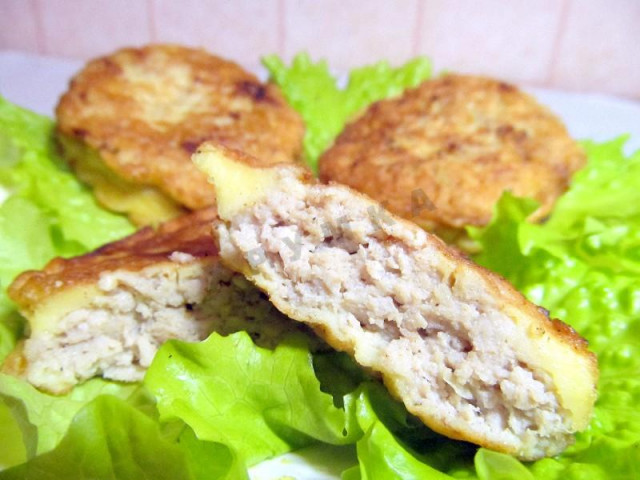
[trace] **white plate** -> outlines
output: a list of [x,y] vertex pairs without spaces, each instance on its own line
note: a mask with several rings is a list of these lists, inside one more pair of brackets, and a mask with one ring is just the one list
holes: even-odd
[[[600,94],[583,94],[533,88],[525,88],[562,118],[574,138],[605,141],[627,133],[630,137],[626,145],[627,154],[640,149],[640,103]],[[45,115],[52,116],[59,96],[66,90],[70,78],[84,63],[76,60],[42,57],[14,52],[0,52],[0,94],[12,102]],[[342,471],[356,463],[355,449],[351,447],[342,448],[317,446],[264,462],[249,471],[253,480],[275,480],[283,477],[320,480],[338,479]],[[4,192],[0,191],[0,204]]]

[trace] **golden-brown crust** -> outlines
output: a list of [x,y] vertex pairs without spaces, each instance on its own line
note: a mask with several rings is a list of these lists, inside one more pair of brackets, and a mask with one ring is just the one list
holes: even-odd
[[322,155],[319,162],[320,176],[323,181],[333,180],[350,186],[384,203],[391,211],[435,231],[456,229],[468,225],[484,225],[490,220],[493,206],[503,191],[509,190],[516,195],[535,198],[542,204],[534,217],[540,218],[550,211],[557,197],[567,188],[571,175],[585,163],[585,157],[580,147],[569,136],[561,121],[531,97],[511,85],[488,78],[456,75],[449,75],[422,83],[416,89],[407,90],[401,97],[374,103],[362,116],[346,127],[330,149]]
[[[199,208],[214,204],[214,194],[205,177],[191,163],[190,156],[202,141],[214,141],[248,152],[265,164],[296,161],[300,156],[304,129],[300,116],[288,105],[275,85],[261,83],[257,78],[234,63],[209,54],[203,50],[171,45],[151,45],[141,48],[126,48],[90,62],[72,80],[68,91],[62,96],[56,110],[59,135],[75,140],[96,151],[107,166],[124,180],[157,188],[168,196],[191,209]],[[69,158],[72,165],[79,159]]]
[[24,339],[18,341],[15,347],[5,358],[0,365],[0,373],[10,375],[16,377],[24,377],[27,370],[28,363],[24,351]]
[[38,304],[62,290],[81,285],[89,285],[95,283],[103,272],[122,270],[134,272],[163,261],[169,261],[169,256],[174,252],[183,252],[197,258],[205,258],[217,261],[218,252],[213,239],[212,225],[217,221],[217,213],[215,207],[209,207],[174,219],[163,224],[156,229],[146,227],[123,239],[105,245],[90,253],[69,259],[57,258],[53,259],[41,270],[24,272],[15,279],[8,289],[8,294],[24,314],[30,313]]

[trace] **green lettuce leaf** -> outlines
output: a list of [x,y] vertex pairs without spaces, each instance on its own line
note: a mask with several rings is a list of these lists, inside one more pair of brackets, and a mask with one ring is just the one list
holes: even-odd
[[24,380],[0,373],[0,397],[11,410],[21,429],[28,458],[50,450],[56,446],[64,435],[77,412],[96,397],[107,394],[116,396],[124,399],[133,398],[140,386],[136,384],[122,384],[100,379],[93,379],[74,388],[69,394],[56,396],[47,394],[38,390]]
[[0,438],[2,438],[2,447],[0,450],[0,471],[10,467],[24,462],[27,458],[26,451],[22,438],[22,434],[20,428],[8,406],[0,399]]
[[451,479],[453,475],[460,477],[459,472],[466,473],[469,469],[476,448],[461,442],[453,442],[427,429],[419,420],[408,414],[403,406],[390,398],[386,390],[378,383],[366,383],[356,392],[357,400],[355,404],[358,422],[365,433],[357,442],[357,453],[359,464],[359,478],[354,471],[349,472],[349,477],[370,480],[397,478],[408,479],[431,479],[438,480]]
[[103,394],[82,408],[74,418],[68,431],[60,443],[54,449],[27,462],[0,473],[0,479],[103,479],[112,478],[122,480],[154,479],[189,480],[241,479],[248,478],[246,472],[227,447],[219,444],[199,441],[188,427],[182,428],[177,436],[164,433],[158,423],[118,398]]
[[[0,97],[0,236],[0,362],[9,354],[22,334],[24,323],[7,295],[7,288],[16,276],[24,270],[40,268],[55,256],[77,255],[132,232],[133,228],[125,218],[100,209],[91,194],[66,168],[59,156],[53,138],[54,125],[52,120],[14,105]],[[53,448],[64,434],[73,416],[88,401],[102,392],[111,393],[130,388],[101,381],[91,382],[66,396],[54,397],[41,393],[23,381],[6,375],[0,375],[0,436],[10,447],[0,449],[0,468],[15,464],[30,456]]]
[[54,124],[52,120],[16,106],[0,97],[0,186],[9,196],[0,206],[0,322],[14,310],[6,294],[6,289],[18,273],[28,269],[40,268],[54,256],[70,256],[84,253],[110,241],[120,238],[132,232],[134,228],[124,217],[108,212],[97,205],[91,193],[67,170],[59,156],[53,138]]
[[[54,124],[52,120],[16,106],[0,97],[0,184],[14,195],[28,200],[49,218],[47,224],[51,231],[48,240],[64,253],[75,255],[95,248],[105,243],[122,237],[132,232],[134,227],[123,217],[109,212],[99,206],[92,195],[67,168],[59,156],[53,137]],[[30,247],[37,250],[38,244],[31,241]]]
[[477,261],[505,276],[533,301],[549,309],[552,315],[570,324],[585,337],[598,357],[600,370],[599,396],[590,428],[577,436],[576,444],[558,457],[533,463],[530,468],[537,478],[553,479],[604,478],[636,478],[640,462],[640,413],[637,408],[640,398],[640,151],[628,157],[623,154],[624,138],[600,144],[584,142],[589,160],[588,165],[575,176],[570,190],[560,199],[547,222],[539,225],[528,224],[525,219],[534,207],[530,202],[505,194],[497,206],[493,221],[484,229],[470,229],[470,235],[484,247]]
[[534,475],[520,462],[513,457],[509,455],[489,450],[484,448],[480,448],[474,458],[475,467],[479,480],[535,480]]
[[14,311],[13,307],[7,298],[7,301],[3,312],[2,305],[0,305],[0,365],[6,357],[14,348],[19,338],[21,338],[23,334],[23,329],[24,323],[22,318],[18,313]]
[[[2,438],[3,446],[0,450],[0,471],[7,468],[21,463],[26,460],[26,451],[21,430],[17,420],[13,415],[11,410],[0,394],[0,440]],[[0,321],[0,364],[14,347],[19,336],[22,323],[17,314],[11,315],[5,313],[4,318],[4,322]],[[9,311],[13,308],[8,304],[5,310]],[[2,308],[0,305],[0,318],[3,318],[2,312]]]
[[239,452],[248,465],[320,441],[337,445],[352,443],[360,434],[354,419],[348,417],[343,409],[335,407],[332,396],[321,391],[319,382],[314,373],[311,357],[303,337],[294,336],[282,343],[273,351],[257,347],[245,332],[223,337],[213,333],[206,341],[196,344],[170,340],[160,348],[145,377],[145,385],[155,397],[162,420],[180,419],[190,426],[201,439],[227,444]]
[[339,84],[339,80],[332,74],[326,61],[313,63],[307,54],[297,54],[289,67],[276,55],[263,57],[263,63],[268,70],[273,81],[279,85],[288,101],[303,117],[306,128],[304,143],[305,156],[310,167],[317,172],[317,159],[341,131],[346,123],[372,102],[399,94],[406,88],[414,86],[431,76],[431,64],[428,59],[419,57],[397,68],[391,67],[386,61],[352,70],[343,89]]
[[54,243],[50,233],[49,218],[41,209],[28,199],[17,196],[11,196],[0,207],[0,286],[2,290],[0,297],[0,315],[7,315],[14,309],[6,294],[6,289],[16,276],[24,270],[41,267],[57,253]]

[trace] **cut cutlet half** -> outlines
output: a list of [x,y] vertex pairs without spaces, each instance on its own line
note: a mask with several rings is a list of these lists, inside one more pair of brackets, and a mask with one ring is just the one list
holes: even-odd
[[574,433],[587,427],[596,397],[597,363],[584,340],[566,324],[548,318],[547,312],[531,303],[501,277],[471,262],[419,227],[386,212],[377,203],[345,186],[316,184],[301,168],[282,166],[260,169],[244,165],[241,153],[205,143],[194,156],[195,163],[208,174],[215,187],[221,222],[217,226],[220,255],[225,264],[240,272],[267,293],[276,307],[291,318],[309,325],[334,348],[350,353],[360,365],[379,373],[390,392],[429,427],[445,435],[529,459],[555,455],[572,442]]
[[25,377],[32,384],[51,393],[64,393],[81,381],[97,376],[123,381],[137,381],[142,379],[159,346],[168,339],[196,341],[206,338],[213,330],[224,335],[241,330],[247,331],[260,346],[272,347],[290,331],[299,329],[298,325],[280,314],[256,288],[242,276],[221,265],[213,238],[213,226],[218,220],[215,208],[209,208],[169,221],[155,230],[149,227],[88,254],[70,259],[55,258],[43,270],[24,272],[9,287],[9,294],[28,321],[29,335],[23,345],[12,353],[3,366],[5,372]]

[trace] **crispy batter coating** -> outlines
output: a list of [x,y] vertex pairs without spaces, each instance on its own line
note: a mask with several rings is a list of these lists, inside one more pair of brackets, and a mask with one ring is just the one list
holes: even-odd
[[[181,213],[180,205],[193,209],[212,205],[215,198],[204,177],[190,162],[190,156],[202,141],[214,141],[248,152],[265,164],[296,161],[300,155],[304,130],[302,119],[285,101],[277,86],[263,83],[239,66],[201,50],[172,45],[151,45],[140,48],[126,48],[90,62],[72,80],[68,91],[62,96],[56,110],[61,144],[70,163],[80,177],[95,188],[97,198],[109,208],[130,214],[135,223],[142,224],[164,220]],[[125,202],[126,194],[136,195],[136,201]],[[141,211],[140,203],[146,200],[152,205]]]
[[42,270],[26,271],[17,277],[8,289],[8,294],[25,316],[29,317],[37,307],[52,296],[68,289],[97,283],[102,273],[123,270],[135,272],[167,261],[172,252],[181,252],[203,261],[218,262],[218,252],[213,242],[212,223],[217,221],[217,212],[214,206],[182,216],[160,225],[157,229],[146,227],[125,238],[105,245],[87,254],[67,259],[59,258],[52,259]]
[[468,225],[484,225],[490,220],[493,206],[506,189],[516,195],[535,198],[541,205],[533,217],[539,219],[549,212],[558,196],[565,191],[573,173],[585,164],[585,156],[580,147],[569,136],[562,122],[546,108],[514,86],[490,78],[456,75],[447,75],[426,82],[396,98],[377,102],[346,128],[320,160],[320,176],[322,180],[339,182],[350,186],[384,203],[393,212],[437,232],[450,232]]

